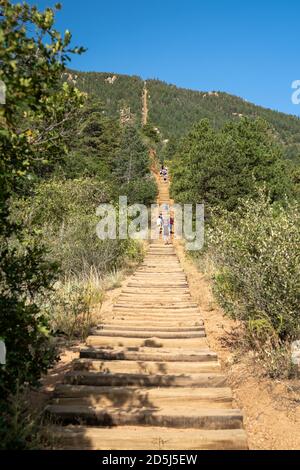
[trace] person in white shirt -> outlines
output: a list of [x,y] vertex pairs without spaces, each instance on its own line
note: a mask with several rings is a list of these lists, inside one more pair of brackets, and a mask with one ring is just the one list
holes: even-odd
[[162,227],[163,223],[162,214],[160,214],[157,219],[157,223],[158,231],[159,235],[162,231]]

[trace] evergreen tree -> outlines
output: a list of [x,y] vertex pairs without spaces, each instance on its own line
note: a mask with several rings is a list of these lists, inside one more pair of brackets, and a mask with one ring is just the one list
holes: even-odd
[[90,177],[96,177],[102,180],[112,178],[111,171],[111,167],[115,158],[116,151],[118,150],[120,142],[120,128],[119,123],[116,119],[108,118],[103,112],[102,104],[91,98],[88,104],[80,113],[81,123],[81,127],[79,135],[72,143],[72,150],[65,159],[60,169],[66,176],[72,178],[85,176]]
[[174,158],[172,174],[172,194],[179,203],[204,203],[208,212],[211,207],[219,206],[232,212],[237,206],[240,199],[246,196],[255,197],[259,183],[264,184],[270,193],[271,200],[278,200],[290,193],[290,181],[285,175],[285,166],[280,148],[275,139],[268,124],[261,119],[255,120],[243,119],[239,122],[227,124],[222,131],[215,131],[206,119],[199,122],[182,141]]
[[149,172],[150,163],[148,150],[141,137],[138,131],[134,126],[126,125],[123,129],[120,141],[120,147],[117,152],[113,164],[113,172],[119,183],[124,184],[124,183],[129,184],[132,180],[141,179]]

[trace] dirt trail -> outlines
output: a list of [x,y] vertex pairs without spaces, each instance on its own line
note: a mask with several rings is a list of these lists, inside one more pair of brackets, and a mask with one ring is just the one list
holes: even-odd
[[148,94],[147,83],[145,80],[144,85],[142,99],[142,125],[144,126],[147,124],[148,120]]
[[[150,243],[143,263],[128,280],[114,304],[106,313],[104,320],[88,337],[86,346],[80,350],[80,357],[74,361],[72,369],[65,374],[63,383],[56,386],[52,402],[47,408],[47,413],[61,425],[52,430],[59,441],[59,447],[67,449],[97,449],[101,450],[150,449],[247,449],[247,441],[241,412],[233,407],[231,390],[222,371],[216,354],[209,348],[203,319],[197,303],[192,298],[186,276],[173,245],[164,245],[160,239]],[[159,181],[159,202],[169,203],[169,185]]]

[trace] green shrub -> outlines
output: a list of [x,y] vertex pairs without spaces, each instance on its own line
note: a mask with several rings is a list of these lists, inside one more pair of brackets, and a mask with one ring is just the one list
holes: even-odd
[[0,295],[0,326],[1,336],[5,341],[7,352],[6,366],[0,366],[0,394],[4,397],[16,391],[17,385],[28,384],[37,385],[40,377],[56,361],[56,353],[51,344],[50,331],[47,319],[39,309],[39,299],[47,297],[51,291],[55,278],[56,263],[45,260],[45,246],[41,242],[40,232],[36,230],[27,230],[23,229],[22,237],[18,236],[7,241],[1,239],[2,259],[6,270],[1,270]]
[[21,214],[24,222],[34,225],[41,226],[45,224],[51,224],[54,228],[58,228],[66,223],[66,219],[73,215],[80,214],[94,214],[99,204],[110,202],[112,189],[108,183],[100,181],[94,178],[80,178],[72,180],[60,179],[54,179],[43,181],[34,187],[34,191],[31,198],[24,201],[17,200],[15,204]]
[[214,208],[235,211],[243,198],[258,198],[258,184],[265,185],[269,192],[272,200],[281,200],[291,192],[291,182],[287,173],[281,150],[269,124],[261,119],[253,120],[244,118],[234,123],[229,123],[220,131],[216,131],[208,120],[203,120],[196,124],[179,144],[172,163],[172,178],[171,191],[175,200],[180,203],[205,203],[207,217]]
[[36,407],[33,410],[32,403],[29,394],[29,390],[23,387],[17,386],[14,394],[8,396],[5,403],[0,402],[0,450],[23,450],[40,449],[42,445],[42,441],[40,433],[42,419],[41,410]]
[[300,237],[300,213],[298,203],[290,204],[285,207],[277,205],[270,205],[269,199],[261,193],[259,201],[246,200],[235,213],[223,212],[221,217],[216,218],[213,225],[207,232],[209,254],[213,260],[216,270],[214,289],[221,304],[230,315],[245,322],[248,331],[252,337],[260,343],[271,340],[275,346],[277,340],[297,338],[300,332],[299,310],[300,290],[300,259],[299,255]]
[[127,195],[128,199],[128,204],[136,204],[134,203],[149,205],[156,202],[156,198],[157,196],[158,190],[156,182],[153,177],[149,175],[149,177],[142,179],[137,179],[132,181],[127,184],[122,185],[120,189],[120,195]]
[[74,276],[88,275],[92,269],[102,275],[117,268],[125,262],[127,258],[139,260],[141,256],[140,245],[132,240],[101,240],[97,237],[96,228],[99,219],[96,215],[96,209],[100,203],[109,201],[111,187],[94,179],[59,180],[54,179],[42,183],[36,187],[36,191],[32,198],[21,201],[17,200],[14,204],[14,216],[20,220],[26,226],[39,228],[40,235],[48,249],[48,258],[60,265],[61,275],[68,278]]
[[150,139],[150,141],[154,142],[155,143],[159,143],[160,141],[160,136],[158,132],[155,127],[151,124],[147,123],[147,124],[143,126],[142,130],[144,135]]
[[269,348],[265,346],[260,353],[259,359],[263,373],[273,379],[290,379],[294,378],[298,376],[298,367],[292,363],[290,345],[288,344],[280,344],[275,347],[271,345]]
[[88,336],[90,329],[94,324],[95,320],[93,316],[93,307],[97,304],[101,304],[104,297],[104,292],[101,288],[100,283],[95,281],[95,278],[85,281],[81,279],[72,278],[63,283],[58,283],[51,297],[49,297],[42,307],[49,319],[49,324],[54,334],[63,333],[70,339],[77,337],[84,339]]

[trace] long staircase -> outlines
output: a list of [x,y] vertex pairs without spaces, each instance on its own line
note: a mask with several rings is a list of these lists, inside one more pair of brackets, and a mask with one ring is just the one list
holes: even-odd
[[[173,245],[164,245],[160,239],[150,244],[143,263],[129,280],[113,308],[110,319],[93,330],[87,340],[87,347],[81,350],[79,359],[75,360],[72,371],[65,375],[64,382],[56,387],[52,402],[47,408],[47,412],[57,423],[53,431],[61,447],[65,449],[131,450],[145,450],[164,449],[168,450],[215,449],[248,449],[241,411],[232,407],[232,393],[221,370],[217,355],[209,348],[201,315],[197,304],[192,301],[186,276],[180,264]],[[158,202],[169,203],[168,184],[161,182]]]

